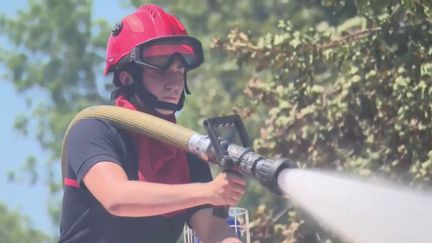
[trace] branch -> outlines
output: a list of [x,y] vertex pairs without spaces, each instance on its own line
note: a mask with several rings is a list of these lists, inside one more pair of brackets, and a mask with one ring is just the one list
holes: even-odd
[[380,31],[383,29],[380,27],[375,27],[373,28],[355,32],[342,38],[338,40],[336,40],[330,43],[325,44],[318,46],[319,51],[320,50],[324,50],[338,46],[344,44],[349,41],[355,41],[363,38],[371,34],[371,33],[375,33]]

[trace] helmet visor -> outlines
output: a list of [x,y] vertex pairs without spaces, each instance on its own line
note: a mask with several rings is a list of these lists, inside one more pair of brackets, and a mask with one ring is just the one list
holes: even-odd
[[135,47],[131,56],[131,61],[153,69],[161,70],[169,68],[175,56],[181,58],[187,70],[197,68],[203,61],[203,52],[201,44],[197,39],[187,36],[175,36],[173,37],[164,37],[148,41]]

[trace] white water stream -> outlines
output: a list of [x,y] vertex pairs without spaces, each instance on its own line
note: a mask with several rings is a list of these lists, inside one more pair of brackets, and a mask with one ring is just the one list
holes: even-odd
[[330,172],[301,170],[302,169],[285,169],[279,174],[278,183],[288,198],[298,207],[305,211],[324,228],[334,233],[346,242],[355,243],[432,243],[432,195],[428,193],[415,193],[405,188],[401,188],[384,183],[370,182],[338,175]]

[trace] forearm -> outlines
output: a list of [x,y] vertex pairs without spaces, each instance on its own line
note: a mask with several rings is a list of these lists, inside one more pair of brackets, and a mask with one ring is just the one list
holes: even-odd
[[182,209],[193,207],[199,205],[208,203],[204,184],[197,183],[172,185],[166,184],[153,183],[138,181],[126,181],[118,186],[118,190],[112,192],[111,200],[107,210],[114,215],[138,217],[160,215]]
[[129,181],[124,171],[118,164],[107,161],[95,164],[86,174],[83,178],[84,183],[92,194],[112,215],[138,217],[159,215],[204,204],[223,205],[235,205],[244,193],[245,180],[223,173],[211,182],[205,183],[175,184],[177,185],[153,183],[142,181]]

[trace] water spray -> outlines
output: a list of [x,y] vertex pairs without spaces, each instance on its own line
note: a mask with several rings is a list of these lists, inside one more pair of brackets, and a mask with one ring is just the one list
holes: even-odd
[[300,208],[310,216],[323,228],[337,235],[343,242],[358,243],[427,243],[432,242],[430,233],[432,213],[432,195],[427,192],[417,192],[402,186],[397,186],[381,179],[375,178],[360,178],[334,172],[334,171],[290,169],[284,170],[279,174],[278,181],[285,194],[296,207]]

